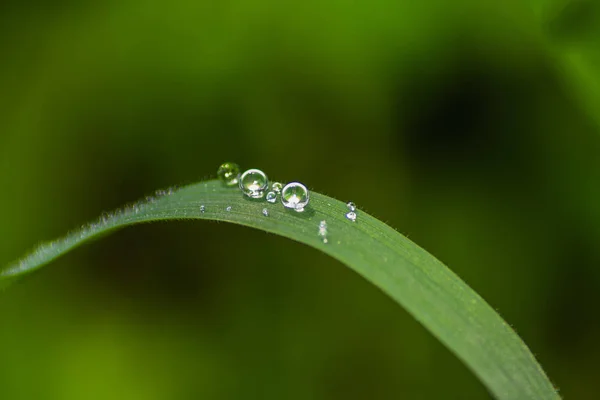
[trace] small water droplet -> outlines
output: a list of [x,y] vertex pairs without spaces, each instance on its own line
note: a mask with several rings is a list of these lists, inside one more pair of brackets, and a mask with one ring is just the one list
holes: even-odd
[[348,207],[349,211],[356,211],[356,207],[355,203],[351,202],[348,202],[347,205],[347,209]]
[[206,210],[204,205],[201,205],[199,209],[201,213],[204,213],[205,211]]
[[266,196],[266,200],[271,203],[275,203],[277,199],[277,193],[273,191],[269,191]]
[[231,208],[233,207],[229,206],[227,208],[226,206],[226,211],[229,212],[233,209]]
[[264,195],[264,193],[268,186],[268,179],[266,175],[263,171],[256,169],[249,169],[242,174],[239,180],[239,186],[243,193],[248,197],[256,199],[262,198]]
[[347,219],[353,222],[355,222],[357,218],[357,214],[353,211],[350,211],[345,215]]
[[280,193],[283,187],[283,185],[279,182],[274,182],[271,187],[272,191],[273,191],[278,194]]
[[219,168],[217,172],[218,178],[227,186],[233,186],[237,184],[239,179],[240,169],[238,165],[234,163],[230,162],[224,162]]
[[306,206],[309,202],[309,192],[307,188],[302,184],[298,182],[293,182],[286,184],[281,193],[281,201],[284,207],[293,209],[298,212],[302,212]]
[[324,244],[328,243],[327,234],[327,224],[325,220],[321,221],[319,225],[318,234],[321,238]]
[[268,217],[269,216],[269,212],[267,208],[263,208],[262,213],[265,217]]

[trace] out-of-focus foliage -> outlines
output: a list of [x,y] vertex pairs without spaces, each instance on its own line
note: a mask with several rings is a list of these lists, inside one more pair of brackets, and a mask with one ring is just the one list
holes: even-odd
[[536,8],[541,23],[543,34],[547,41],[549,50],[554,53],[560,71],[563,76],[565,86],[570,87],[573,95],[585,108],[590,117],[600,124],[600,2],[593,0],[539,0]]
[[[93,2],[63,0],[55,3],[4,1],[0,7],[0,263],[5,266],[38,240],[54,238],[106,211],[171,183],[195,181],[214,173],[221,161],[230,160],[285,178],[300,180],[333,197],[350,200],[394,226],[444,261],[501,313],[527,343],[566,398],[594,399],[599,390],[600,282],[600,163],[598,46],[594,3],[564,7],[559,1],[504,2],[458,1],[399,2],[390,0],[277,2],[264,0],[211,2],[175,0],[168,3],[136,0]],[[335,261],[302,246],[242,228],[201,222],[134,227],[79,251],[0,296],[0,399],[101,399],[258,398],[262,399],[485,398],[487,393],[466,368],[395,304]]]

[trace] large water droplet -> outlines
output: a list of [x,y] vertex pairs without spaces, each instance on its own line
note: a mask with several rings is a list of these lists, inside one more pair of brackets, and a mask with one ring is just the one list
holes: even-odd
[[277,193],[273,191],[269,191],[266,196],[266,200],[271,203],[275,203],[277,199]]
[[249,169],[242,174],[239,180],[239,186],[243,193],[247,196],[251,198],[258,199],[263,197],[264,193],[268,186],[268,179],[265,173],[260,170],[256,169]]
[[284,207],[293,209],[298,212],[302,212],[306,206],[309,202],[309,192],[307,188],[302,184],[298,182],[291,182],[284,186],[281,193],[281,201]]
[[222,164],[219,168],[217,172],[218,177],[225,185],[229,186],[233,186],[237,184],[239,179],[240,169],[238,165],[231,162],[227,162]]

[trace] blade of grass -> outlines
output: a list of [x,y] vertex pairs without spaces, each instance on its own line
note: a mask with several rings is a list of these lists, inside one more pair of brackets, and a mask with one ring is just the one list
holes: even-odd
[[[157,192],[159,196],[110,215],[106,215],[88,226],[61,239],[41,245],[26,257],[0,272],[0,287],[24,274],[39,268],[78,246],[103,234],[132,224],[161,220],[194,218],[232,222],[284,236],[320,250],[339,260],[377,286],[402,306],[463,361],[498,399],[557,399],[559,396],[528,348],[513,330],[477,293],[434,257],[387,225],[361,211],[354,223],[345,218],[346,204],[318,193],[311,193],[311,203],[304,213],[297,213],[279,205],[245,199],[239,190],[224,187],[214,180],[188,186],[176,191]],[[323,220],[327,221],[328,243],[324,243],[318,235],[319,222]],[[264,216],[262,211],[266,208],[270,215]]]

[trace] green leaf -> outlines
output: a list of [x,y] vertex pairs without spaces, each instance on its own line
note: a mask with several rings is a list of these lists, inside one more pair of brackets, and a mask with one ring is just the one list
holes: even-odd
[[[82,244],[103,234],[132,224],[161,220],[184,219],[205,219],[231,222],[278,234],[319,249],[345,264],[381,289],[401,305],[463,361],[480,379],[497,399],[557,399],[559,396],[528,348],[508,324],[475,292],[437,259],[387,225],[366,213],[358,211],[358,219],[354,223],[345,218],[347,207],[343,202],[312,192],[310,203],[305,212],[300,213],[263,201],[254,201],[244,198],[239,190],[228,188],[213,180],[188,186],[175,191],[160,192],[159,196],[104,217],[84,228],[56,241],[40,245],[36,250],[0,273],[0,286],[24,274],[37,269]],[[327,221],[328,243],[324,243],[318,235],[319,222],[323,220]],[[263,216],[263,208],[268,210],[269,216]],[[205,206],[205,212],[201,212],[200,205]]]

